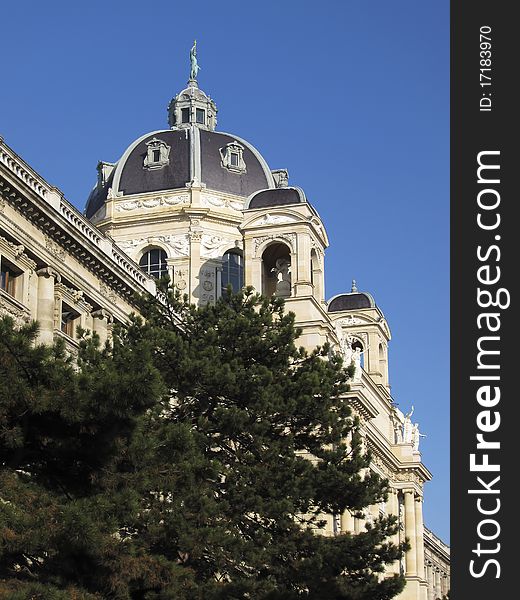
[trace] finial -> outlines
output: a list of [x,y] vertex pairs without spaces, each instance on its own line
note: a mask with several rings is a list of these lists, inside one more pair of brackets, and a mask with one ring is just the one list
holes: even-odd
[[351,293],[355,293],[359,291],[358,290],[356,284],[356,280],[354,279],[353,278],[352,283]]
[[190,82],[196,82],[198,72],[201,67],[198,65],[197,58],[197,43],[194,39],[193,45],[190,51],[190,63],[191,67],[190,72]]

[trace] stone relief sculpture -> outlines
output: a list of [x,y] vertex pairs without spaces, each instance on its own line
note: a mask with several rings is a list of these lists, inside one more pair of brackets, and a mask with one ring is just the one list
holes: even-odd
[[197,54],[196,41],[195,39],[193,45],[190,51],[190,63],[191,67],[190,74],[190,80],[196,80],[198,72],[201,67],[198,64],[196,54]]

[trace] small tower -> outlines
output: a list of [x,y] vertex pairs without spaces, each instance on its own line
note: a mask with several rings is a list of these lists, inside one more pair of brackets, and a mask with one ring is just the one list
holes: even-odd
[[351,292],[337,295],[330,299],[328,303],[328,312],[334,324],[340,346],[347,361],[353,360],[357,367],[354,377],[354,381],[361,381],[361,369],[370,375],[374,381],[389,389],[388,372],[388,343],[391,338],[390,330],[383,313],[376,305],[375,301],[371,294],[358,291],[355,280],[353,280]]
[[324,280],[323,267],[324,251],[328,244],[327,236],[318,214],[308,201],[302,188],[287,186],[285,176],[280,187],[258,191],[249,198],[244,211],[244,220],[241,227],[244,237],[245,254],[248,265],[246,272],[246,284],[253,286],[267,297],[273,295],[289,299],[310,298],[318,305],[324,304]]

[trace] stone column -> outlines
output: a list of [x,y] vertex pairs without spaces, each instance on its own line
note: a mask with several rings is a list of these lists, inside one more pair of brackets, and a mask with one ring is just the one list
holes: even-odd
[[428,586],[427,589],[427,600],[432,600],[431,583],[431,567],[429,562],[427,561],[425,564],[425,575]]
[[435,580],[434,591],[434,598],[435,600],[440,599],[442,598],[441,587],[441,583],[440,570],[439,568],[435,568],[435,577],[434,582]]
[[406,553],[406,576],[417,576],[417,542],[416,535],[415,512],[415,507],[414,490],[405,490],[404,493],[405,517],[405,535],[410,545],[410,549]]
[[346,510],[343,514],[341,520],[341,531],[344,532],[348,531],[353,532],[355,532],[355,520],[354,518],[348,510]]
[[[399,519],[399,510],[398,491],[394,489],[390,489],[388,497],[388,512],[392,515]],[[397,547],[400,542],[399,528],[397,533],[392,536],[391,540]],[[400,565],[398,560],[393,565],[391,571],[395,573],[399,574],[400,570]],[[397,525],[399,526],[399,521],[397,521]]]
[[191,231],[189,235],[190,243],[189,270],[189,292],[190,302],[197,304],[200,297],[199,281],[200,277],[200,247],[202,232],[197,230],[198,231]]
[[99,335],[100,343],[100,347],[103,347],[108,337],[108,324],[110,317],[108,313],[104,309],[100,309],[92,313],[93,325],[93,331]]
[[222,296],[222,267],[217,267],[216,270],[216,283],[215,298],[216,300]]
[[291,260],[292,286],[295,291],[294,296],[304,296],[311,295],[313,291],[313,287],[311,283],[311,240],[309,234],[299,234],[294,242],[294,250],[291,255]]
[[39,328],[38,343],[53,344],[54,328],[54,321],[55,303],[54,290],[55,280],[60,281],[60,276],[54,271],[48,267],[37,270],[38,280],[38,292],[37,315],[37,320],[39,324]]
[[417,558],[417,574],[422,580],[425,577],[424,572],[424,530],[422,506],[422,498],[418,496],[415,500],[415,514],[416,536]]

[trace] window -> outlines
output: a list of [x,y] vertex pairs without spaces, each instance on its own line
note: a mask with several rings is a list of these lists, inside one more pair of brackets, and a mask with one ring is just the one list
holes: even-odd
[[80,315],[75,311],[68,305],[62,301],[61,315],[60,322],[60,327],[61,331],[70,337],[74,338],[75,331],[77,323],[76,322]]
[[274,295],[278,297],[287,297],[291,296],[292,287],[291,264],[291,255],[289,247],[282,243],[278,242],[274,242],[265,249],[262,255],[262,293],[266,296]]
[[244,279],[243,256],[237,251],[229,251],[224,254],[222,270],[222,294],[225,294],[228,285],[230,284],[234,293],[238,292],[244,285]]
[[152,276],[158,279],[168,274],[168,270],[166,260],[168,259],[165,251],[158,248],[154,248],[144,253],[140,260],[139,264],[143,271]]
[[200,124],[205,124],[205,111],[206,110],[197,108],[196,111],[196,122]]
[[2,257],[0,261],[0,288],[12,296],[16,298],[17,289],[20,276],[23,272],[14,266],[14,265]]
[[155,137],[146,143],[147,149],[147,153],[144,159],[143,167],[147,169],[159,169],[169,164],[169,156],[171,148],[163,141]]
[[235,141],[219,149],[221,156],[221,166],[234,173],[242,174],[247,172],[246,166],[243,155],[244,147]]
[[189,123],[189,108],[182,108],[181,111],[181,119],[182,123]]

